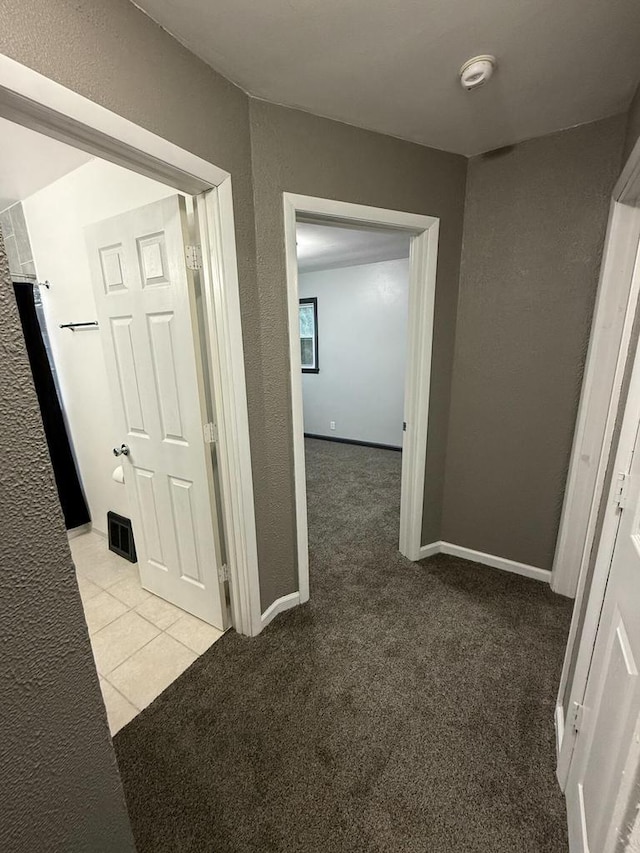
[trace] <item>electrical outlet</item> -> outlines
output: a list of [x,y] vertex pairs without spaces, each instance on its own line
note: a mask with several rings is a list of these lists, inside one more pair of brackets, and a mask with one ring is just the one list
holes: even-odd
[[334,421],[330,421],[330,428],[331,430],[335,430],[336,428],[336,422]]

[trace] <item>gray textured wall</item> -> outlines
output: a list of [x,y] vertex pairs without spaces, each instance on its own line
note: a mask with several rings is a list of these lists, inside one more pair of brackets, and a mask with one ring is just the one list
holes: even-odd
[[640,85],[639,85],[633,98],[627,113],[627,116],[623,154],[623,160],[625,163],[640,135]]
[[0,633],[0,667],[2,734],[0,738],[0,771],[3,789],[0,845],[5,853],[45,850],[55,853],[105,853],[134,851],[128,819],[73,566],[21,330],[5,252],[0,235],[0,362],[2,366],[0,451],[2,456],[0,562],[2,573]]
[[619,116],[533,140],[494,154],[473,158],[469,165],[457,335],[446,473],[443,537],[446,541],[544,568],[551,568],[557,533],[596,290],[611,190],[620,171],[625,116]]
[[457,300],[466,168],[466,159],[253,99],[250,103],[259,298],[262,323],[261,340],[264,363],[263,387],[265,416],[261,438],[260,458],[268,459],[265,482],[260,485],[261,518],[266,520],[273,535],[260,538],[260,560],[271,567],[280,567],[279,575],[271,575],[261,591],[266,605],[276,596],[296,589],[294,505],[288,355],[282,192],[286,191],[437,216],[441,218],[438,263],[433,368],[423,543],[439,537],[450,384]]

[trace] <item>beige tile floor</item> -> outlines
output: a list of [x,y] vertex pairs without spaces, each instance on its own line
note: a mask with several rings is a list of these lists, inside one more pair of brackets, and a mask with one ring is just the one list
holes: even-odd
[[91,531],[70,541],[78,582],[110,727],[113,735],[150,703],[201,654],[223,635],[220,631],[143,589],[140,584],[137,567],[108,550],[106,539]]

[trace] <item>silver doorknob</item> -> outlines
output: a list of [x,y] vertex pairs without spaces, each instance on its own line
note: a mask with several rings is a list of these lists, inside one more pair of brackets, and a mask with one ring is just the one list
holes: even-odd
[[130,452],[129,448],[126,444],[122,444],[120,448],[113,448],[113,452],[114,456],[119,457],[117,456],[123,455],[128,456]]

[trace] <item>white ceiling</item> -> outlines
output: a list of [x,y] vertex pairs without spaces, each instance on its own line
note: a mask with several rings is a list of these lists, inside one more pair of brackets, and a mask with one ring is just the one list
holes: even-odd
[[[254,96],[445,150],[471,155],[614,114],[627,108],[640,75],[640,2],[633,0],[431,0],[215,0],[136,0],[136,4],[200,57]],[[498,58],[498,71],[486,87],[471,93],[462,90],[457,77],[460,65],[473,55],[491,53]]]
[[0,118],[0,211],[14,203],[24,199],[90,160],[90,156],[69,146],[4,119]]
[[346,227],[339,225],[298,222],[296,228],[296,232],[298,267],[300,272],[307,272],[330,269],[408,257],[409,253],[410,238],[407,232]]

